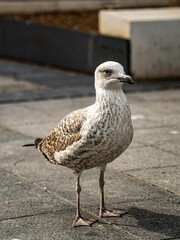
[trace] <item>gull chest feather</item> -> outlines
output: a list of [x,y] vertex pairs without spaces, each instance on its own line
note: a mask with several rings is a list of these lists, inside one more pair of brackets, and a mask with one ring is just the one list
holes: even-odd
[[98,99],[99,101],[90,109],[88,119],[86,123],[86,126],[88,130],[88,133],[86,133],[87,138],[91,139],[92,142],[93,140],[94,150],[96,153],[101,152],[100,158],[106,159],[107,163],[113,160],[117,157],[124,151],[127,149],[132,140],[133,134],[133,129],[131,119],[131,115],[129,107],[125,96],[123,92],[118,93],[113,95],[113,94],[102,99]]

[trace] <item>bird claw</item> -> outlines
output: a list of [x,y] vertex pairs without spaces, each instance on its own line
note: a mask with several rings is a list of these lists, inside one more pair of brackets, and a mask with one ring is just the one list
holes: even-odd
[[81,217],[79,217],[75,219],[72,225],[73,227],[86,226],[90,226],[94,223],[98,221],[94,219],[84,219]]
[[100,211],[100,215],[99,213],[100,217],[104,218],[105,217],[120,217],[125,214],[127,213],[124,211],[115,210],[111,211],[106,209],[103,209],[101,213]]

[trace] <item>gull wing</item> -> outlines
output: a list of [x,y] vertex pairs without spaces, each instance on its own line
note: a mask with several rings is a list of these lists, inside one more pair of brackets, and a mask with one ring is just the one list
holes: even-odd
[[80,109],[69,114],[64,118],[63,118],[55,129],[45,138],[40,142],[39,143],[37,147],[43,154],[48,160],[55,163],[54,154],[56,152],[58,152],[64,150],[69,146],[70,146],[75,142],[81,139],[81,135],[80,131],[83,123],[86,119],[86,109]]

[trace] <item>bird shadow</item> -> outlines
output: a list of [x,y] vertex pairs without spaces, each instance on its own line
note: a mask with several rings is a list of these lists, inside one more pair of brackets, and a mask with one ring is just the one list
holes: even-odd
[[171,238],[165,238],[168,239],[180,239],[180,216],[167,214],[163,213],[159,213],[140,208],[133,207],[133,208],[128,209],[128,215],[129,215],[136,219],[137,223],[137,228],[141,228],[154,232],[161,233]]

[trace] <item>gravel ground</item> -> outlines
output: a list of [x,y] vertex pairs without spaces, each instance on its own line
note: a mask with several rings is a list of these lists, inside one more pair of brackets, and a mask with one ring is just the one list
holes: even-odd
[[10,14],[12,15],[3,15],[8,18],[17,20],[30,21],[34,23],[38,23],[46,25],[51,25],[66,28],[77,30],[86,31],[97,32],[98,30],[98,12],[96,11],[92,11],[88,12],[71,12],[51,13],[45,13],[26,15]]

